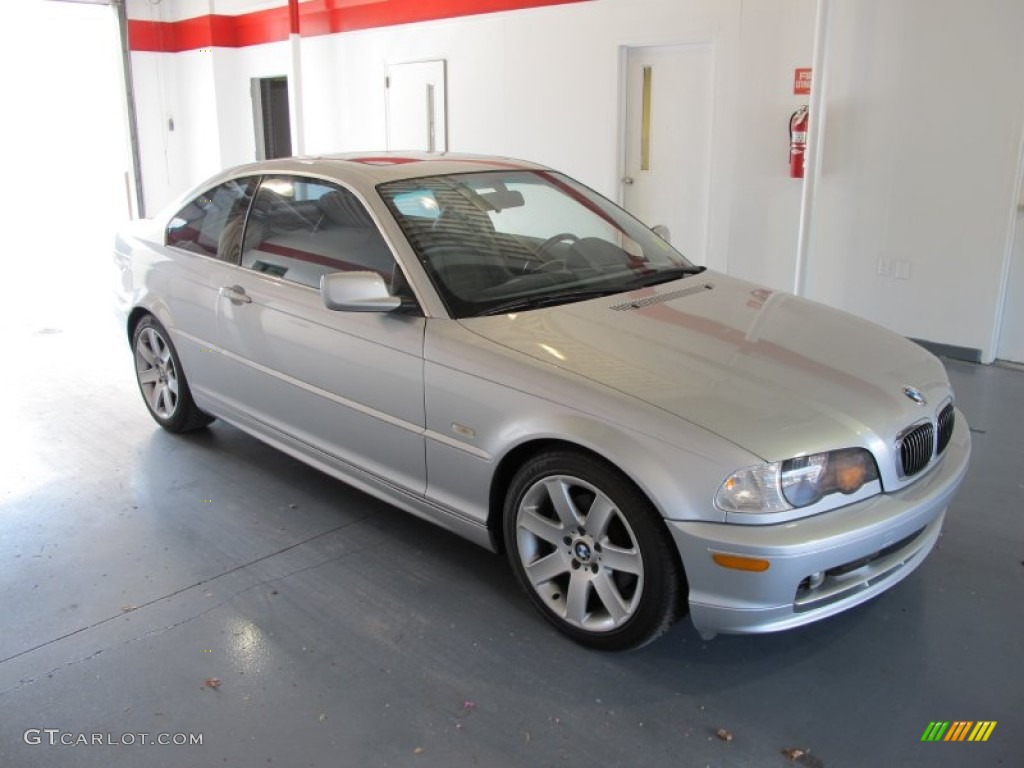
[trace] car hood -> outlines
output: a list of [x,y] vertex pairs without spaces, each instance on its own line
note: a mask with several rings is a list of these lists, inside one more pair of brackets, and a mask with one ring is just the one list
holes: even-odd
[[[462,325],[491,341],[624,393],[700,426],[769,461],[840,447],[861,446],[871,449],[891,444],[899,430],[933,412],[933,407],[951,395],[946,372],[935,357],[917,345],[877,325],[820,304],[707,271],[698,276],[614,296],[500,316],[465,319]],[[924,410],[902,392],[906,385],[920,390],[931,404]]]

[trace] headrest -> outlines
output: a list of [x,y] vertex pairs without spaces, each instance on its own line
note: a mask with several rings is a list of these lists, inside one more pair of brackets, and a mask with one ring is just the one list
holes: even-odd
[[351,193],[346,190],[336,190],[324,194],[318,201],[318,205],[328,219],[333,223],[344,227],[372,228],[374,223],[362,203]]

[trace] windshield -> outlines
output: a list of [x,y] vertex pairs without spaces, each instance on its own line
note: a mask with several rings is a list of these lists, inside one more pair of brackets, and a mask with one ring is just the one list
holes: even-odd
[[571,179],[555,172],[512,170],[450,175],[403,180],[380,185],[378,189],[434,283],[452,316],[459,318],[546,306],[634,289],[702,271],[628,213]]

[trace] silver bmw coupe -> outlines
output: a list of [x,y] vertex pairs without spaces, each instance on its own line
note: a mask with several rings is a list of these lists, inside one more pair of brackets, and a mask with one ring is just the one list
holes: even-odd
[[696,266],[650,229],[587,187],[549,168],[517,160],[463,155],[371,154],[266,161],[225,171],[182,197],[162,215],[133,224],[117,237],[118,298],[143,400],[157,424],[172,432],[187,433],[220,418],[306,463],[495,551],[504,551],[530,600],[547,620],[575,641],[600,649],[626,649],[652,641],[687,611],[701,635],[779,631],[836,614],[886,591],[920,565],[940,535],[945,511],[968,467],[970,435],[940,361],[914,343],[857,317]]

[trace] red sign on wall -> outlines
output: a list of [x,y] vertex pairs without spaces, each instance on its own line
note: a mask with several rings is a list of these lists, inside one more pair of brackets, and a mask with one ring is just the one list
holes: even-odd
[[810,95],[812,75],[812,68],[796,68],[794,71],[794,78],[793,91],[794,95]]

